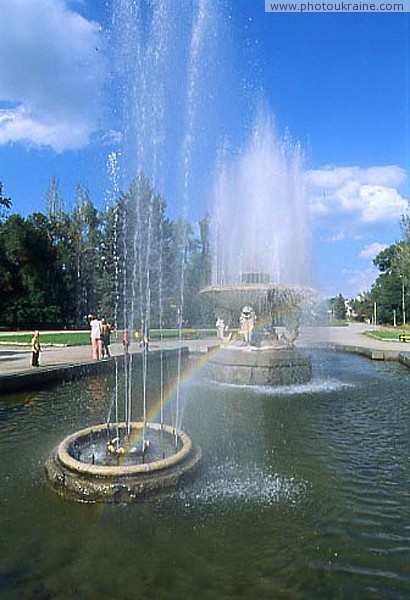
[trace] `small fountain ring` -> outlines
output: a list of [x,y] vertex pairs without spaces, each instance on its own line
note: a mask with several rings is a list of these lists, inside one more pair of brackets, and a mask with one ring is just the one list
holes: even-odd
[[[105,440],[109,434],[107,423],[83,429],[65,438],[52,453],[48,459],[45,466],[47,477],[53,489],[62,495],[72,497],[80,501],[91,502],[105,501],[106,502],[129,501],[155,494],[170,488],[176,488],[196,469],[201,457],[201,450],[193,445],[188,435],[182,431],[176,432],[174,428],[168,425],[153,423],[133,422],[129,424],[131,433],[146,430],[152,430],[176,440],[176,452],[165,458],[136,464],[94,464],[80,460],[79,456],[75,457],[74,447],[81,447],[90,436],[96,436]],[[126,422],[118,425],[119,430],[125,430]]]

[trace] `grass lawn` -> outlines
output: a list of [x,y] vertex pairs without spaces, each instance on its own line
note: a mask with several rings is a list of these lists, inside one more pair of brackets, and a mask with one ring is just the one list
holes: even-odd
[[[379,331],[366,331],[365,334],[371,337],[376,338],[380,340],[399,340],[399,335],[403,334],[404,330],[401,328],[397,328],[395,329]],[[410,331],[405,331],[406,335],[410,336]]]
[[333,320],[327,323],[323,324],[326,326],[333,327],[346,327],[348,326],[348,322],[347,321],[343,321]]
[[[80,331],[76,332],[43,333],[40,332],[40,343],[44,345],[48,344],[69,346],[90,344],[90,336],[89,332]],[[32,333],[21,333],[23,334],[16,333],[16,334],[0,335],[0,343],[7,344],[26,344],[30,345],[32,337]]]
[[[88,331],[48,333],[40,333],[40,343],[44,345],[62,345],[66,346],[85,345],[90,344],[90,334]],[[19,344],[30,345],[32,336],[31,333],[18,333],[14,334],[0,334],[0,343],[7,344]],[[209,337],[215,337],[216,333],[215,329],[182,329],[182,339],[201,339]],[[161,331],[157,330],[151,330],[150,335],[151,340],[166,339],[177,339],[179,336],[179,331],[176,329],[165,329]],[[118,331],[118,341],[122,340],[122,331]],[[111,341],[115,342],[115,334],[111,334]]]

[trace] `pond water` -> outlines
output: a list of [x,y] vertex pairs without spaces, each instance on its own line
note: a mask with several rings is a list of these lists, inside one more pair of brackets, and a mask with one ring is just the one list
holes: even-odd
[[[105,420],[112,397],[113,377],[104,375],[32,393],[4,396],[0,399],[1,499],[0,524],[3,550],[0,556],[0,597],[6,599],[168,599],[354,599],[410,599],[410,371],[397,363],[377,363],[354,355],[326,353],[313,356],[313,380],[308,384],[286,388],[239,388],[208,383],[197,373],[182,387],[183,428],[202,449],[205,457],[196,479],[190,485],[163,498],[127,505],[86,505],[63,500],[48,489],[44,474],[44,463],[51,450],[69,433]],[[152,398],[157,392],[158,382],[153,382]]]

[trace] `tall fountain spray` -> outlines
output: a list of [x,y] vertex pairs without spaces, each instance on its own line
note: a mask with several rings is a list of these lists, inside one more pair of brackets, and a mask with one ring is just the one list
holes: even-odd
[[[122,295],[122,325],[131,337],[135,331],[141,332],[143,339],[148,339],[151,322],[152,303],[159,307],[159,321],[156,325],[161,331],[165,280],[162,265],[163,238],[154,236],[154,225],[164,208],[157,190],[162,193],[166,172],[177,171],[175,189],[180,199],[180,216],[187,221],[190,188],[195,154],[197,150],[197,131],[198,101],[202,98],[199,86],[213,36],[214,9],[210,0],[200,0],[191,7],[188,2],[177,11],[172,0],[151,0],[147,2],[131,0],[113,0],[112,27],[110,31],[113,73],[117,93],[113,103],[113,112],[117,119],[117,131],[110,134],[120,143],[121,151],[115,154],[121,159],[116,163],[115,191],[129,186],[129,193],[121,194],[122,212],[116,221],[117,242],[122,246],[123,262],[116,273],[115,297]],[[177,353],[178,367],[177,372],[178,384],[171,412],[171,423],[165,423],[163,407],[163,365],[165,352],[143,352],[140,361],[131,353],[124,355],[124,397],[122,403],[116,392],[106,423],[79,431],[63,440],[46,463],[47,474],[55,490],[85,501],[107,501],[131,499],[178,485],[197,467],[202,453],[181,429],[183,412],[180,406],[180,384],[185,354],[180,347]],[[148,365],[156,359],[161,376],[161,397],[160,422],[148,423]],[[141,361],[143,407],[142,420],[135,420],[134,413],[133,365]],[[180,269],[179,323],[182,329],[184,309],[184,280],[186,235],[182,235]],[[116,380],[118,376],[118,366],[116,361]]]
[[[303,171],[303,156],[300,144],[292,142],[289,136],[281,138],[277,135],[271,117],[266,109],[261,109],[257,116],[248,142],[243,150],[233,154],[226,151],[220,158],[216,179],[211,216],[212,243],[214,248],[212,280],[213,285],[248,283],[263,283],[311,285],[311,259],[308,217]],[[260,273],[259,281],[249,281],[250,273]]]
[[[236,155],[222,155],[216,180],[211,222],[212,230],[213,258],[212,285],[201,292],[215,305],[221,350],[211,359],[209,373],[213,378],[226,383],[253,384],[288,384],[307,381],[311,376],[310,360],[293,349],[298,336],[301,307],[311,294],[307,286],[311,283],[309,231],[303,176],[303,158],[300,145],[292,142],[288,136],[279,139],[267,111],[261,111],[256,120],[247,147]],[[228,331],[238,327],[238,333]]]
[[[122,249],[123,265],[116,264],[115,298],[122,294],[122,325],[131,337],[138,329],[144,339],[148,339],[153,305],[159,306],[160,330],[165,285],[162,264],[163,240],[155,225],[164,209],[160,195],[170,171],[175,171],[174,192],[179,201],[173,203],[184,223],[188,221],[192,182],[198,173],[202,145],[208,142],[213,121],[209,119],[204,127],[198,126],[205,104],[203,91],[211,99],[216,82],[209,80],[213,67],[210,58],[215,50],[216,7],[220,3],[207,0],[183,4],[179,12],[171,0],[114,0],[111,36],[116,94],[113,110],[118,117],[117,138],[121,140],[120,151],[116,153],[113,193],[129,185],[129,193],[121,194],[122,208],[115,221],[115,238]],[[298,333],[298,314],[303,295],[302,286],[309,282],[308,242],[301,149],[287,138],[278,140],[267,111],[261,111],[255,122],[248,145],[237,156],[221,151],[217,168],[212,217],[214,257],[213,286],[203,291],[214,301],[219,320],[235,327],[240,320],[240,332],[236,340],[220,326],[223,351],[211,358],[212,377],[223,381],[241,383],[289,383],[310,379],[310,362],[295,351],[293,345]],[[55,490],[88,501],[130,499],[177,485],[197,467],[201,453],[181,429],[183,411],[181,405],[182,347],[177,352],[177,387],[171,412],[171,424],[164,420],[162,383],[160,422],[148,422],[148,365],[155,357],[145,349],[139,361],[131,352],[123,357],[124,397],[122,403],[116,391],[106,422],[77,432],[63,440],[47,461],[47,472]],[[184,317],[185,256],[187,248],[186,225],[180,239],[179,299],[177,303],[180,339]],[[136,420],[133,368],[137,361],[141,366],[143,415]],[[161,350],[158,355],[162,381],[163,354]],[[119,365],[115,362],[116,381],[119,377]],[[215,139],[223,137],[223,131],[217,131]]]

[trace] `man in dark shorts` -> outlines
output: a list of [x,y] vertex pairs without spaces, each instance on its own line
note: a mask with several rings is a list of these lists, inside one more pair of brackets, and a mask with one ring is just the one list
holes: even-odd
[[110,353],[109,348],[110,344],[111,326],[106,320],[105,318],[101,318],[101,334],[102,354],[102,358],[110,357]]

